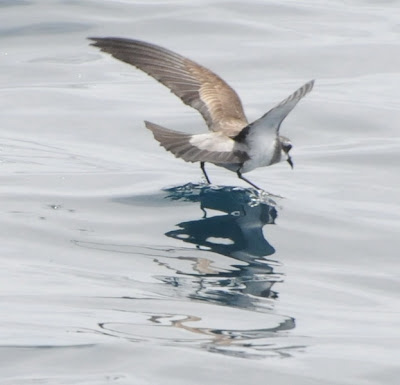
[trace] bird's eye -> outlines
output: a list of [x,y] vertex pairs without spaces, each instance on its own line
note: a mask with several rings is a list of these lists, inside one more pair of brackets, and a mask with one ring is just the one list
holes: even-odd
[[292,144],[288,143],[287,144],[283,144],[282,149],[283,147],[283,150],[287,153],[291,150],[292,146]]

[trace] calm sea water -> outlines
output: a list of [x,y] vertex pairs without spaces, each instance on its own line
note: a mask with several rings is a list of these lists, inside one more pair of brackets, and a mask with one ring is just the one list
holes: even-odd
[[[1,222],[0,285],[0,383],[5,384],[247,384],[266,381],[277,384],[397,384],[399,376],[399,334],[400,134],[400,45],[399,2],[391,1],[331,2],[254,0],[245,2],[231,1],[0,0],[0,195]],[[88,46],[87,36],[116,36],[137,38],[166,46],[214,69],[240,93],[250,121],[256,119],[306,81],[316,78],[316,87],[283,123],[282,132],[293,140],[294,172],[285,163],[255,171],[247,176],[270,193],[259,197],[227,170],[209,166],[213,187],[204,186],[198,166],[179,161],[159,147],[142,123],[144,119],[186,132],[200,132],[206,128],[198,113],[185,105],[152,79]]]

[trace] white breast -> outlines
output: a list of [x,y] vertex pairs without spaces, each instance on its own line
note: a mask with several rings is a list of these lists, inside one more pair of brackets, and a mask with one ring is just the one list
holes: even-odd
[[249,137],[247,141],[248,147],[248,154],[250,159],[245,162],[242,168],[242,172],[245,173],[254,170],[255,168],[269,166],[273,161],[274,155],[276,151],[277,145],[277,138],[275,134],[272,138],[269,132],[268,135],[256,135]]

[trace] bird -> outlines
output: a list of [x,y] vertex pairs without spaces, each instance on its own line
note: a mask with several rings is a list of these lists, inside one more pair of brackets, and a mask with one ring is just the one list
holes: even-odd
[[269,166],[286,160],[293,170],[293,163],[290,153],[292,146],[290,139],[280,134],[280,128],[283,121],[302,98],[312,90],[315,80],[309,81],[258,119],[249,124],[244,112],[241,100],[235,90],[216,74],[205,67],[181,55],[160,46],[140,40],[116,37],[89,37],[91,45],[119,60],[129,64],[146,73],[168,88],[186,104],[198,110],[207,124],[209,133],[191,134],[169,129],[148,121],[144,122],[146,127],[152,132],[155,139],[168,151],[187,162],[200,162],[200,167],[208,184],[212,184],[205,168],[205,163],[213,163],[236,173],[238,177],[258,190],[262,189],[242,175],[259,167]]

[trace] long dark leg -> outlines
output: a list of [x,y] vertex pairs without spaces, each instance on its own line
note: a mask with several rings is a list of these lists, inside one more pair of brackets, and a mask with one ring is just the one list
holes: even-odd
[[243,177],[240,171],[240,170],[241,169],[237,170],[237,174],[239,178],[243,180],[252,186],[259,190],[261,190],[261,188],[260,188],[256,185],[247,179],[248,178]]
[[200,166],[203,173],[208,184],[211,184],[211,182],[205,170],[205,162],[200,162]]

